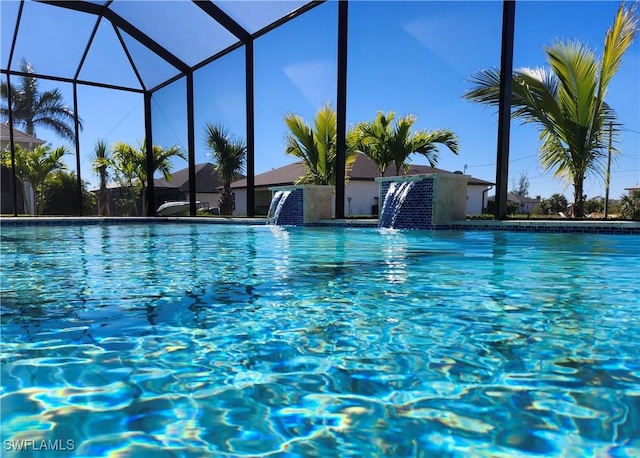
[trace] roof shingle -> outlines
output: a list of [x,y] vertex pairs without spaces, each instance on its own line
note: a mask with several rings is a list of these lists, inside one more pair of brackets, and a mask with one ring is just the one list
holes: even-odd
[[[277,186],[293,184],[299,177],[305,173],[305,165],[300,161],[261,174],[255,175],[254,182],[255,187]],[[359,153],[349,175],[349,179],[355,181],[371,181],[380,176],[378,168],[372,160],[363,154]],[[416,165],[410,164],[408,169],[402,175],[428,174],[433,173],[452,173],[445,170],[423,165]],[[231,187],[235,189],[247,188],[247,179],[243,178],[232,183]],[[469,181],[469,185],[484,185],[489,186],[494,184],[487,181],[471,177]],[[386,169],[384,176],[396,176],[396,166],[393,164]]]

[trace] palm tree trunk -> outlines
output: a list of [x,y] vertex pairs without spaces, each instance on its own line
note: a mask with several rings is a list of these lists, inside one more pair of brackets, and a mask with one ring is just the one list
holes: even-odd
[[43,201],[42,203],[43,196],[43,190],[41,189],[37,190],[34,186],[34,201],[35,211],[34,213],[39,216],[43,215],[42,214]]
[[146,213],[146,186],[143,185],[141,189],[142,210],[142,214],[145,215]]
[[33,121],[31,121],[27,120],[25,126],[25,133],[26,133],[32,136],[35,136],[34,124]]
[[106,183],[102,180],[100,184],[99,197],[99,214],[102,216],[109,216],[109,212],[108,199]]
[[583,184],[584,178],[576,178],[574,184],[574,198],[573,217],[584,217],[584,211],[583,188]]
[[400,176],[401,174],[402,167],[402,163],[394,162],[394,163],[396,167],[396,176]]
[[26,189],[23,181],[21,180],[17,180],[22,189],[23,210],[24,215],[25,214],[29,214],[29,204],[28,202]]
[[219,202],[219,209],[220,215],[231,216],[233,211],[233,203],[231,197],[231,193],[230,182],[224,182],[223,188]]

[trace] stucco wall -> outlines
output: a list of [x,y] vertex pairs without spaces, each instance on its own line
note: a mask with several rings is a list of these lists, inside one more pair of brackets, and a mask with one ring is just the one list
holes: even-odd
[[433,225],[447,224],[453,221],[463,221],[466,219],[467,207],[467,176],[456,174],[436,174],[435,179],[433,209]]
[[487,190],[487,186],[478,186],[468,185],[467,188],[467,200],[466,211],[468,215],[478,215],[482,214],[482,209],[487,207],[487,193],[483,191]]
[[[213,207],[218,207],[218,202],[220,197],[220,193],[196,193],[196,201],[198,201],[201,203],[197,207],[206,207],[204,206]],[[189,199],[189,195],[187,192],[187,200]]]
[[[373,181],[359,181],[351,180],[345,188],[345,216],[367,216],[372,215],[372,206],[378,204],[378,183]],[[349,197],[352,197],[351,202],[348,201]]]
[[235,208],[233,212],[233,216],[247,216],[247,208],[246,203],[247,193],[246,189],[234,189],[235,199]]

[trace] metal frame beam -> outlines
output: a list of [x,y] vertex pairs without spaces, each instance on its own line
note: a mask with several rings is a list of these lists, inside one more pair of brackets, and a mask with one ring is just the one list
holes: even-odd
[[251,217],[255,216],[255,112],[254,89],[254,43],[252,39],[245,42],[245,82],[246,86],[245,90],[246,112],[246,135],[247,139],[246,148],[246,166],[247,188],[246,204],[247,206],[247,216]]
[[[12,178],[12,192],[13,216],[17,216],[17,182],[15,160],[15,145],[13,131],[13,120],[12,97],[10,78],[10,74],[6,73],[7,87],[7,101],[8,111],[10,151]],[[10,69],[14,53],[24,5],[21,1],[16,19],[16,23],[12,40],[8,62],[8,66]]]
[[312,1],[302,6],[283,17],[264,27],[256,32],[252,34],[252,38],[256,39],[265,34],[277,28],[295,18],[301,15],[326,2],[328,0],[318,0],[316,1]]
[[79,139],[79,131],[80,127],[79,123],[78,108],[77,83],[73,83],[73,88],[74,121],[75,144],[77,179],[77,192],[79,209],[78,207],[78,216],[83,216],[83,198],[82,189],[81,166],[80,148]]
[[185,73],[190,70],[189,66],[169,51],[132,24],[127,21],[111,9],[101,5],[94,4],[90,2],[73,0],[34,0],[42,3],[101,16],[108,20],[113,24],[127,33],[161,58],[182,72]]
[[207,14],[240,40],[244,42],[251,38],[251,34],[215,4],[208,0],[192,0],[194,4]]
[[85,47],[84,51],[77,68],[73,79],[77,81],[78,78],[90,49],[98,29],[102,18],[102,16],[98,16],[95,23],[94,27]]
[[147,168],[147,203],[146,216],[156,216],[155,193],[155,189],[153,177],[153,157],[152,120],[151,99],[152,93],[148,91],[144,93],[144,105],[145,127],[145,144],[147,160],[146,166]]
[[190,212],[190,216],[196,216],[196,185],[195,162],[195,137],[194,104],[194,89],[193,72],[186,73],[186,94],[187,116],[187,137],[188,159],[189,190]]
[[100,83],[82,80],[75,80],[71,78],[53,76],[34,73],[27,73],[19,71],[1,69],[0,74],[10,74],[16,76],[24,76],[60,82],[90,86],[124,91],[129,92],[133,92],[142,94],[146,91],[140,88],[133,88],[103,83]]
[[[15,159],[15,145],[13,131],[13,120],[12,97],[12,92],[9,88],[7,92],[8,111],[10,151],[11,162],[12,180],[12,194],[13,212],[13,216],[18,216],[17,209],[17,183]],[[7,88],[11,87],[9,74],[6,75],[7,83]]]
[[515,0],[504,0],[503,7],[500,82],[500,96],[498,112],[498,135],[495,202],[494,219],[503,220],[507,218],[508,172],[509,162],[510,122],[511,112],[512,85],[515,14]]
[[346,116],[347,94],[347,59],[348,37],[348,0],[343,0],[338,2],[338,38],[337,61],[337,105],[336,109],[337,121],[337,141],[336,162],[335,185],[336,198],[335,203],[335,218],[340,219],[345,218],[345,176],[346,154]]
[[145,90],[147,89],[135,63],[128,49],[120,31],[116,26],[112,24],[115,33],[119,41],[136,76],[141,87]]

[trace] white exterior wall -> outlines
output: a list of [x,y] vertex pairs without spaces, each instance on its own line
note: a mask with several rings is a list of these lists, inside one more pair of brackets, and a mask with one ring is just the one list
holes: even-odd
[[233,212],[233,216],[247,216],[247,204],[246,200],[247,196],[247,192],[246,188],[244,189],[236,189],[232,191],[235,195],[235,208]]
[[527,213],[531,213],[535,207],[540,203],[538,202],[526,202],[522,204],[520,204],[519,211]]
[[[196,193],[196,201],[200,201],[199,207],[202,207],[208,205],[208,207],[218,207],[218,202],[220,197],[220,193]],[[187,192],[187,200],[189,199],[189,195]]]
[[484,193],[484,191],[489,188],[487,186],[471,185],[467,185],[467,204],[466,208],[467,212],[467,215],[478,215],[482,214],[482,209],[487,207],[487,203],[488,193]]
[[[368,216],[372,215],[372,206],[378,204],[378,200],[379,186],[377,182],[371,181],[359,181],[351,180],[345,188],[345,202],[344,206],[345,212],[345,216]],[[349,197],[351,197],[351,201],[349,203]]]

